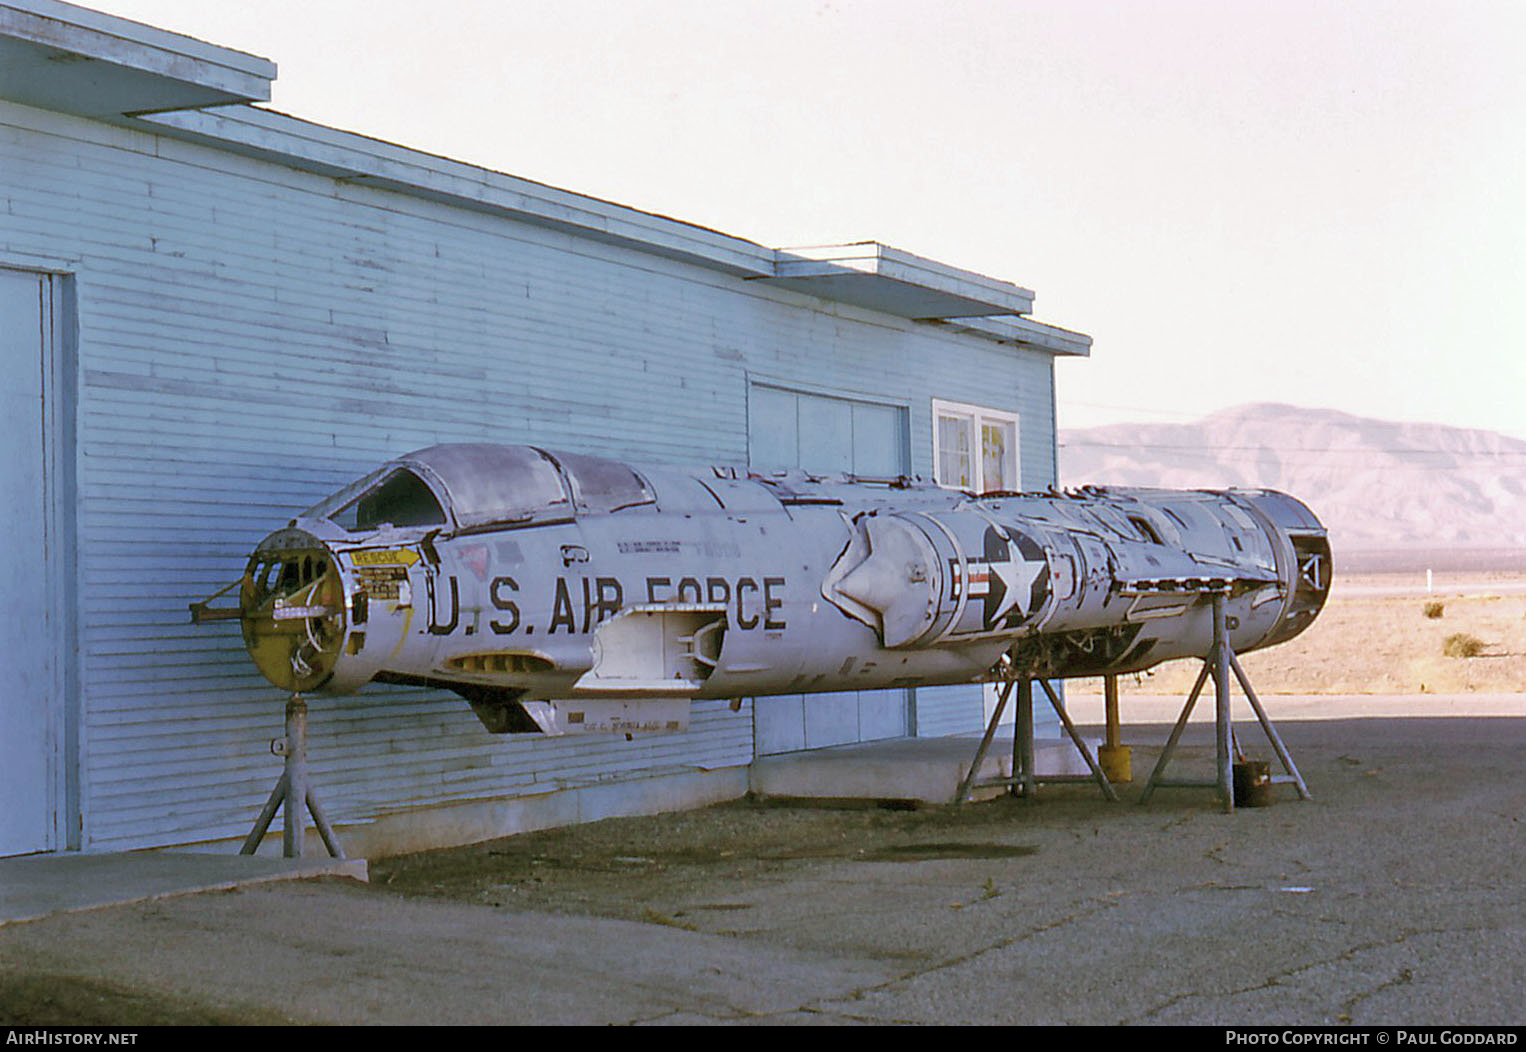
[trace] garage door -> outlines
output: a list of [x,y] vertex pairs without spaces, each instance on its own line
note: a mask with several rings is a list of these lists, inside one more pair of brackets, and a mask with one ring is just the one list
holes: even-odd
[[[849,472],[860,475],[883,477],[909,473],[910,457],[905,407],[789,390],[769,385],[754,384],[749,396],[749,463],[756,471],[798,468],[817,473]],[[756,750],[761,755],[905,736],[911,732],[912,691],[898,689],[768,697],[754,700]]]
[[0,500],[6,526],[4,551],[0,556],[0,592],[7,604],[6,640],[0,648],[0,744],[0,856],[51,850],[57,846],[59,699],[55,635],[60,617],[51,590],[50,562],[56,559],[46,528],[43,374],[51,359],[51,278],[33,273],[0,269],[0,424],[6,456],[0,458]]

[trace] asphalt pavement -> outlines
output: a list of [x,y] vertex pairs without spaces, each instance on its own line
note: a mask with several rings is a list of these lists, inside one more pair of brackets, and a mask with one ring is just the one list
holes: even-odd
[[[959,813],[930,810],[901,853],[866,854],[821,844],[739,878],[719,871],[652,896],[646,922],[591,914],[588,902],[532,912],[501,904],[404,897],[350,878],[255,884],[65,912],[0,927],[0,1022],[147,1021],[362,1023],[1021,1023],[1438,1025],[1526,1023],[1526,838],[1522,838],[1526,717],[1392,716],[1279,721],[1314,798],[1305,802],[1281,786],[1272,806],[1224,814],[1207,790],[1165,789],[1140,806],[1137,783],[1112,805],[1089,786],[1045,786],[1033,801],[1001,800]],[[1206,772],[1212,728],[1194,724],[1173,770]],[[1147,773],[1166,726],[1132,728],[1136,775]],[[1241,727],[1242,743],[1263,757],[1255,730]],[[644,895],[641,872],[632,872],[626,895]]]

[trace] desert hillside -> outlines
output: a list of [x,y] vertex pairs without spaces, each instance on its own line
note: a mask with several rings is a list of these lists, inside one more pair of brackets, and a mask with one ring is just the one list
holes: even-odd
[[[1526,713],[1526,573],[1438,574],[1428,591],[1423,573],[1337,576],[1329,601],[1313,625],[1290,642],[1245,654],[1242,664],[1261,695],[1520,695],[1513,714]],[[1124,689],[1131,694],[1161,694],[1185,697],[1201,667],[1198,661],[1182,660],[1164,663],[1142,675],[1124,677]],[[1074,680],[1070,689],[1082,694],[1101,692],[1101,679]]]
[[1308,503],[1328,526],[1336,554],[1384,550],[1501,552],[1517,559],[1526,547],[1526,442],[1493,432],[1364,418],[1335,411],[1258,403],[1225,410],[1197,422],[1173,424],[1137,423],[1060,432],[1060,477],[1062,485],[1103,484],[1176,487],[1267,487],[1287,491]]

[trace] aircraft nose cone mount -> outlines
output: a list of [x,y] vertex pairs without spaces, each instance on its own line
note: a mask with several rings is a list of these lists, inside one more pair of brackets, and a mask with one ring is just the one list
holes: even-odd
[[936,611],[941,584],[938,553],[923,533],[894,518],[873,517],[866,520],[834,573],[836,598],[850,600],[865,609],[867,621],[880,629],[887,647],[907,645],[926,633]]
[[240,584],[240,615],[245,645],[261,673],[278,688],[297,693],[317,689],[330,679],[341,654],[345,633],[344,587],[337,563],[328,547],[310,532],[288,527],[266,537],[255,549]]

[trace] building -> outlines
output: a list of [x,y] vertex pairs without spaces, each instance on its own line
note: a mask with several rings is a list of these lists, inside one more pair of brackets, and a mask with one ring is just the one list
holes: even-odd
[[[443,441],[525,442],[637,460],[917,474],[992,488],[1045,487],[1055,478],[1054,358],[1088,353],[1089,338],[1031,320],[1032,292],[873,243],[804,250],[778,249],[264,110],[275,66],[252,56],[52,0],[0,0],[0,308],[7,457],[0,475],[10,528],[4,594],[20,617],[7,649],[0,743],[0,855],[71,849],[113,850],[225,840],[245,834],[280,770],[268,743],[281,735],[282,701],[248,663],[235,626],[192,627],[186,609],[238,575],[254,541],[292,514],[397,453]],[[311,764],[327,808],[360,854],[479,838],[526,827],[713,801],[741,795],[756,754],[882,737],[976,730],[983,720],[978,686],[697,706],[689,734],[623,741],[490,737],[455,697],[381,687],[313,703]]]

